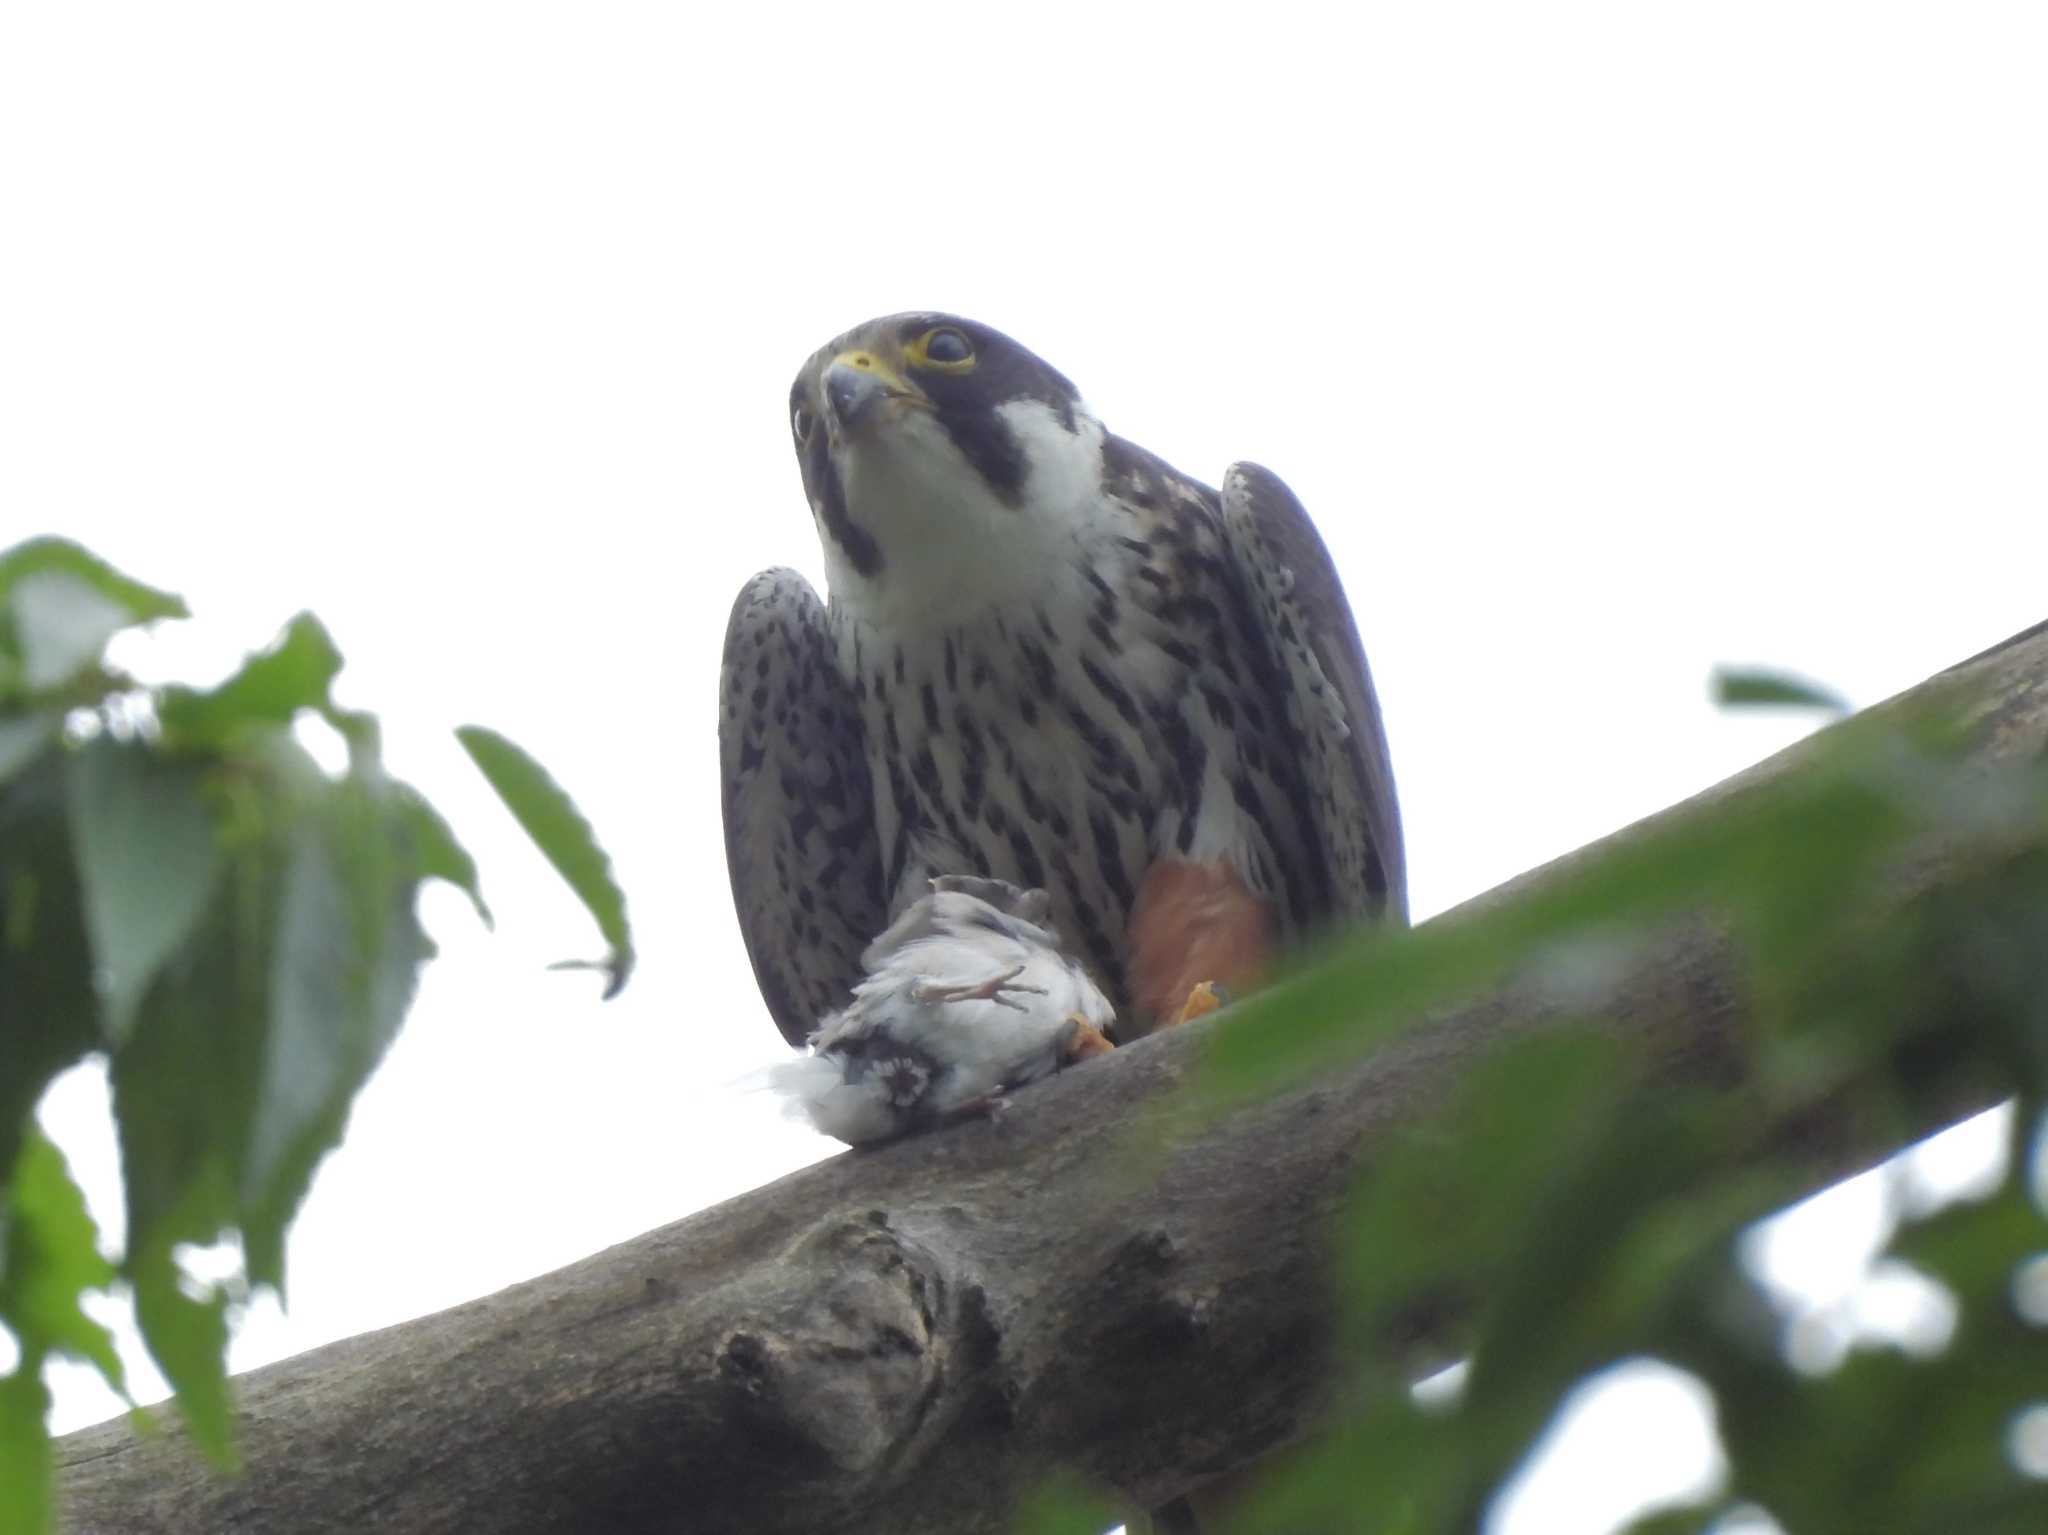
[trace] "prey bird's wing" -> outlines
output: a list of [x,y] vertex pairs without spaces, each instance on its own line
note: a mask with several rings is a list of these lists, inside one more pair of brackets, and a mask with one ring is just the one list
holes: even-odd
[[758,575],[741,590],[729,620],[721,668],[719,730],[726,851],[738,920],[761,992],[785,1040],[801,1047],[827,1011],[845,1006],[850,988],[862,977],[861,953],[887,921],[869,775],[857,705],[835,662],[824,607],[807,581],[795,571],[777,568]]
[[1299,500],[1277,476],[1255,464],[1237,463],[1225,475],[1221,499],[1224,524],[1233,562],[1247,585],[1287,690],[1287,709],[1309,753],[1304,768],[1323,814],[1320,827],[1339,916],[1407,921],[1405,856],[1391,764],[1376,694],[1352,613],[1327,550]]

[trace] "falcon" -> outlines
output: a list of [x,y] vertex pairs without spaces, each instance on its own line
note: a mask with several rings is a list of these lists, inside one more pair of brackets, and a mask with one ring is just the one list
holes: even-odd
[[785,1039],[801,1047],[864,979],[863,952],[946,877],[986,878],[1045,894],[1045,913],[1114,1010],[1117,1042],[1208,1009],[1217,992],[1253,990],[1283,950],[1340,923],[1406,919],[1404,857],[1389,755],[1366,660],[1337,575],[1303,507],[1275,474],[1238,462],[1213,490],[1107,430],[1065,376],[1003,333],[959,317],[917,312],[872,320],[825,345],[801,368],[789,396],[789,427],[824,556],[828,599],[787,568],[762,572],[738,594],[725,641],[719,701],[724,824],[736,911],[760,989]]

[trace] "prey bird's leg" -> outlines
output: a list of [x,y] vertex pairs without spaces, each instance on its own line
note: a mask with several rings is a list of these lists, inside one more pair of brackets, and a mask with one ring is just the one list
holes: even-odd
[[973,1000],[988,1000],[1021,1012],[1024,1005],[1010,999],[1005,993],[1014,992],[1044,995],[1045,987],[1016,983],[1016,979],[1027,967],[1022,964],[980,983],[940,983],[927,980],[917,982],[909,989],[912,999],[920,1003],[942,1003]]
[[941,1116],[940,1123],[953,1124],[972,1119],[999,1120],[1009,1112],[1010,1100],[999,1087],[998,1089],[956,1105]]

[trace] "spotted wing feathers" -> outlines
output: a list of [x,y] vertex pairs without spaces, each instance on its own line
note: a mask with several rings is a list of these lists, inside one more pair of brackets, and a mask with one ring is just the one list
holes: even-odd
[[869,777],[856,705],[834,662],[823,606],[808,582],[793,570],[774,569],[755,577],[741,590],[729,620],[721,670],[719,729],[727,858],[740,926],[762,994],[786,1041],[801,1047],[827,1012],[842,1006],[861,973],[860,955],[886,921]]
[[1255,464],[1237,463],[1225,475],[1221,499],[1225,531],[1233,562],[1243,577],[1287,686],[1288,714],[1309,754],[1306,778],[1315,796],[1337,904],[1341,915],[1406,921],[1407,905],[1404,852],[1392,770],[1380,712],[1360,639],[1339,579],[1320,537],[1298,499],[1277,476]]

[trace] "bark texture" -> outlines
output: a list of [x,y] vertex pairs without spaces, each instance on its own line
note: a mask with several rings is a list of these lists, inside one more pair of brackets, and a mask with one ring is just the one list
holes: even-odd
[[[1206,1023],[1155,1037],[1024,1092],[1007,1115],[821,1164],[546,1276],[437,1315],[315,1350],[237,1380],[244,1475],[215,1476],[174,1432],[139,1439],[117,1421],[60,1442],[66,1529],[107,1535],[161,1532],[540,1532],[953,1535],[1002,1529],[1014,1500],[1053,1467],[1080,1473],[1150,1507],[1299,1434],[1313,1410],[1329,1318],[1322,1236],[1350,1177],[1388,1127],[1442,1101],[1478,1057],[1507,1036],[1544,1025],[1553,1011],[1537,992],[1512,986],[1428,1020],[1346,1073],[1210,1124],[1147,1157],[1131,1154],[1131,1127],[1158,1120],[1201,1049]],[[1697,920],[1674,924],[1618,987],[1605,1017],[1647,1045],[1653,1069],[1740,1086],[1745,1077],[1738,976],[1725,935]],[[1975,698],[1984,757],[2041,753],[2048,740],[2048,625],[1916,688]],[[1815,1182],[1885,1151],[1848,1124],[1786,1128],[1816,1138]],[[1658,817],[1683,816],[1800,767],[1796,748]],[[1934,848],[1901,875],[1901,894],[1941,888],[1952,863]],[[1558,873],[1551,865],[1474,902],[1491,904]],[[1926,1130],[1973,1103],[1929,1104]],[[1416,1317],[1411,1341],[1428,1349],[1433,1319]]]

